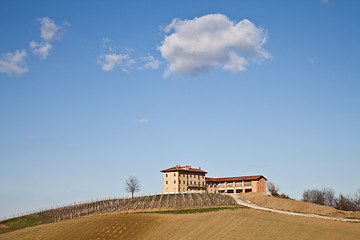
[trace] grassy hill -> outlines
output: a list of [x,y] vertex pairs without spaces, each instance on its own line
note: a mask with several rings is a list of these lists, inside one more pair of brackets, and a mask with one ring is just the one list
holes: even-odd
[[180,214],[138,213],[125,213],[115,212],[95,215],[64,221],[51,223],[3,234],[0,235],[0,240],[15,239],[80,239],[189,239],[284,239],[359,239],[360,233],[360,224],[356,223],[349,223],[285,215],[245,208],[236,208],[233,210],[225,210],[213,212]]
[[53,222],[55,221],[54,219],[42,216],[38,214],[30,214],[32,215],[28,215],[5,220],[0,222],[0,234],[3,233],[9,232],[25,228]]
[[[267,239],[359,239],[360,233],[360,223],[344,222],[287,215],[246,208],[235,205],[232,199],[225,195],[217,194],[212,195],[206,194],[175,194],[170,195],[163,195],[147,196],[134,199],[120,200],[123,202],[113,210],[105,210],[113,208],[115,203],[106,202],[95,204],[90,203],[72,206],[77,211],[84,213],[95,206],[108,206],[98,213],[85,215],[85,216],[26,228],[19,230],[0,234],[0,240],[17,239],[142,239]],[[46,221],[56,221],[47,216],[50,212],[44,212],[40,214],[36,214],[36,218],[40,218]],[[69,207],[50,210],[53,214],[59,212],[69,213]],[[295,203],[290,199],[282,199],[286,207]],[[16,221],[25,221],[20,219],[6,220],[7,224],[11,223],[14,228]],[[249,198],[261,198],[253,194],[243,194],[242,197]],[[5,226],[1,221],[0,230]],[[274,205],[278,204],[274,199]],[[34,225],[35,221],[30,221]],[[260,197],[268,197],[264,195]]]
[[264,207],[280,210],[292,212],[303,213],[311,213],[331,217],[360,219],[360,211],[355,212],[351,211],[344,211],[338,210],[334,208],[306,202],[289,199],[278,198],[276,197],[263,194],[255,193],[251,192],[253,193],[241,194],[240,197],[242,200],[249,201],[259,206]]
[[165,209],[179,209],[196,208],[218,206],[233,206],[237,203],[230,197],[222,194],[200,193],[181,193],[177,194],[166,194],[152,195],[132,198],[117,199],[113,199],[76,204],[40,212],[30,215],[10,219],[0,222],[0,234],[20,229],[56,221],[61,221],[96,214],[115,212],[151,211],[155,211]]

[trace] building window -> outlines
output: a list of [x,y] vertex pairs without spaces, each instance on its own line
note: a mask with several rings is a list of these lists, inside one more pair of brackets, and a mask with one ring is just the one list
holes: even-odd
[[187,181],[187,186],[189,183],[189,181]]
[[174,176],[176,176],[176,173],[174,173]]
[[192,185],[192,181],[190,181],[190,185]]
[[242,182],[236,182],[235,185],[237,187],[242,187]]
[[227,183],[226,182],[226,187],[233,187],[233,183],[231,182]]
[[185,184],[185,180],[183,180],[183,184]]
[[198,186],[200,187],[200,182],[198,182]]
[[251,181],[245,181],[244,184],[244,186],[251,186]]
[[204,187],[204,182],[202,182],[202,186]]
[[176,184],[176,180],[174,180],[174,184]]
[[168,184],[168,181],[166,181],[166,184]]
[[198,174],[198,180],[200,180],[200,176]]
[[166,174],[166,177],[168,177],[168,174]]
[[224,188],[225,187],[224,183],[219,183],[218,186],[220,188]]

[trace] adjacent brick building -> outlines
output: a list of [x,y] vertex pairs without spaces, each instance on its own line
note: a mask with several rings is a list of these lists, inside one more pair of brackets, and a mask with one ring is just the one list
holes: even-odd
[[251,192],[266,193],[266,179],[263,175],[249,176],[236,177],[218,178],[208,178],[204,176],[208,173],[200,168],[191,168],[191,166],[182,166],[178,165],[171,168],[165,169],[161,171],[164,175],[164,193],[185,192],[199,192],[222,193],[242,193]]
[[245,193],[249,192],[266,193],[266,180],[267,180],[264,176],[260,175],[254,176],[231,177],[225,178],[206,178],[207,191],[211,193]]

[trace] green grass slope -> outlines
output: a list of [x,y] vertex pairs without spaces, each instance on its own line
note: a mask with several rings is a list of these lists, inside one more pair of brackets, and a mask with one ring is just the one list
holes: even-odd
[[10,219],[6,220],[0,222],[0,234],[17,230],[25,228],[53,222],[55,221],[54,219],[38,215],[39,214],[31,214],[33,215],[28,215],[20,217]]

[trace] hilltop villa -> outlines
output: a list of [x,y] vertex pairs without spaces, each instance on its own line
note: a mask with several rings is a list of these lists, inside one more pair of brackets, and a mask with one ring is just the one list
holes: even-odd
[[266,179],[263,175],[249,176],[234,177],[220,178],[208,178],[204,176],[208,173],[200,168],[191,168],[191,166],[183,166],[177,165],[174,167],[162,170],[164,181],[164,193],[187,192],[198,192],[221,193],[244,193],[251,192],[266,193]]

